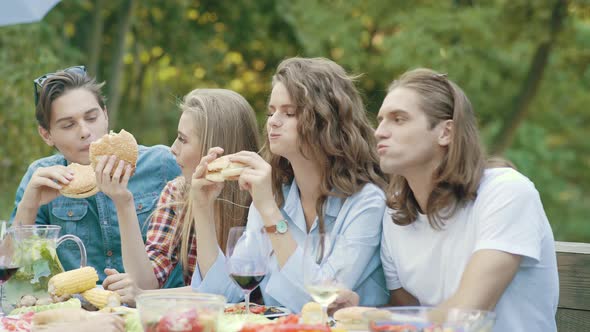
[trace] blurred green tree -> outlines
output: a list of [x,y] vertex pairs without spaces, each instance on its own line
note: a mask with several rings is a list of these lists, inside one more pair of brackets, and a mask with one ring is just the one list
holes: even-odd
[[4,87],[0,99],[0,128],[4,134],[0,150],[1,174],[0,217],[7,217],[11,210],[15,189],[29,162],[52,152],[38,137],[33,113],[32,80],[40,74],[75,64],[87,63],[90,73],[107,82],[112,129],[124,128],[134,133],[141,144],[171,143],[176,133],[178,99],[197,87],[224,87],[238,91],[251,102],[263,122],[272,72],[281,59],[297,55],[330,57],[354,73],[363,73],[357,82],[364,93],[370,114],[375,114],[392,79],[410,68],[427,67],[446,73],[463,87],[474,105],[479,118],[484,141],[491,151],[511,159],[538,187],[558,240],[590,242],[590,226],[584,220],[590,213],[590,141],[586,138],[590,123],[590,93],[590,3],[586,0],[513,0],[469,1],[335,0],[244,0],[231,2],[204,0],[137,1],[71,0],[60,3],[42,23],[0,28],[0,83]]

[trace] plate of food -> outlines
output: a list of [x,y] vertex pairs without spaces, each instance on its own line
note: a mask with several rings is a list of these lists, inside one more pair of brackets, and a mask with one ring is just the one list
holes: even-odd
[[225,314],[220,317],[218,324],[218,332],[237,332],[241,330],[244,325],[249,324],[258,324],[262,325],[267,324],[273,324],[277,320],[272,320],[261,315],[248,314]]
[[14,315],[4,316],[0,317],[0,331],[14,331],[18,332],[22,331],[26,332],[31,331],[32,327],[32,323],[33,317],[35,313],[33,312],[29,312],[19,315]]
[[[254,314],[261,315],[267,318],[275,318],[285,316],[290,314],[291,312],[289,309],[282,307],[261,305],[253,303],[250,303],[250,313]],[[246,314],[246,308],[245,303],[241,302],[243,303],[227,304],[224,311],[225,314]]]

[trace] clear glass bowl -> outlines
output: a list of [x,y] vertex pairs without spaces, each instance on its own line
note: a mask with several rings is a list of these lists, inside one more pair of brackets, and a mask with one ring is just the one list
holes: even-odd
[[157,292],[140,294],[136,299],[136,303],[142,325],[145,332],[189,332],[193,331],[210,332],[214,332],[218,330],[217,324],[225,306],[226,300],[223,296],[211,294],[194,293],[164,292],[159,291]]
[[369,331],[374,332],[430,332],[434,331],[455,332],[491,332],[495,321],[496,316],[494,312],[478,310],[452,309],[445,311],[430,307],[388,307],[368,311],[364,315],[369,325]]

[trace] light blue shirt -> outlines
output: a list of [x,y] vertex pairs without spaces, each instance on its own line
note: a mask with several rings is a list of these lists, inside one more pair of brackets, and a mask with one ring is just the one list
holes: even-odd
[[[385,209],[385,197],[383,191],[373,184],[366,184],[361,190],[344,200],[333,196],[327,197],[325,213],[325,229],[327,233],[343,235],[352,245],[345,251],[334,251],[327,263],[334,267],[342,262],[351,263],[354,267],[344,281],[346,287],[355,291],[360,295],[361,305],[375,306],[387,303],[389,295],[385,285],[384,276],[379,255],[382,226],[381,220]],[[297,243],[297,248],[281,269],[274,255],[271,259],[269,272],[260,285],[263,297],[266,305],[284,306],[294,312],[300,312],[303,305],[312,300],[303,285],[303,248],[307,234],[305,219],[297,185],[294,180],[291,185],[284,185],[285,202],[281,211],[288,224],[291,235]],[[195,291],[225,295],[229,303],[243,300],[243,292],[230,278],[223,254],[220,249],[217,259],[204,278],[201,278],[201,274],[197,265],[191,284]],[[263,227],[263,220],[253,204],[249,211],[247,229],[257,230]],[[316,218],[309,234],[315,234],[319,232]],[[349,255],[352,251],[356,255]]]

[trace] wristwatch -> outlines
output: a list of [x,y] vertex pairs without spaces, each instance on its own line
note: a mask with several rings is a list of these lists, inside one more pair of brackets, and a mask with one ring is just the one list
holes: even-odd
[[286,233],[288,229],[288,225],[287,220],[283,219],[281,219],[274,225],[270,226],[266,226],[264,227],[267,233],[270,234],[282,234]]

